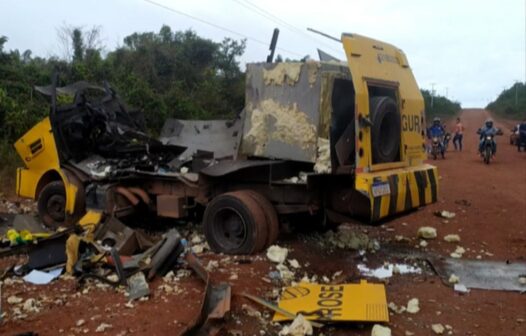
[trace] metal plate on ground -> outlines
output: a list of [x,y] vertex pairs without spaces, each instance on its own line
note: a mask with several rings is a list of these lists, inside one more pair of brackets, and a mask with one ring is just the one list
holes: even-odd
[[473,260],[448,258],[443,260],[432,260],[433,266],[443,280],[448,283],[449,277],[453,274],[460,278],[459,282],[469,288],[495,290],[518,291],[526,291],[526,285],[520,283],[519,278],[526,277],[526,262],[508,262]]
[[[295,315],[302,314],[307,320],[332,321],[386,322],[390,320],[387,306],[385,288],[383,284],[371,284],[363,280],[357,284],[321,285],[323,284],[300,283],[299,285],[285,288],[281,295],[279,302],[279,308],[283,309]],[[291,318],[276,312],[273,319],[275,321],[282,321],[289,320]]]

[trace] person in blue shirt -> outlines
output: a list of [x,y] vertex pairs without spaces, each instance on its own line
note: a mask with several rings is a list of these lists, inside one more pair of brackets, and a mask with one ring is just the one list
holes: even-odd
[[440,118],[436,117],[433,119],[433,123],[432,126],[428,128],[427,133],[428,139],[433,139],[431,138],[438,137],[439,139],[439,144],[441,152],[442,153],[444,152],[443,139],[445,134],[445,130],[441,122]]
[[[479,152],[482,156],[483,151],[483,147],[484,141],[486,136],[493,136],[493,137],[499,133],[499,129],[495,128],[493,125],[493,120],[489,117],[485,122],[484,127],[480,128],[478,132],[480,136],[479,151]],[[494,157],[496,153],[496,142],[494,139],[492,142],[492,156]]]

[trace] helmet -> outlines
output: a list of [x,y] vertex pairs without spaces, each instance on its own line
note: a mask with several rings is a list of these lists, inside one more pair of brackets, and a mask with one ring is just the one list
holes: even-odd
[[486,127],[490,128],[491,127],[493,126],[493,120],[491,118],[487,118],[489,119],[486,119],[485,123]]
[[436,125],[440,125],[441,121],[440,118],[436,117],[433,119],[433,124]]

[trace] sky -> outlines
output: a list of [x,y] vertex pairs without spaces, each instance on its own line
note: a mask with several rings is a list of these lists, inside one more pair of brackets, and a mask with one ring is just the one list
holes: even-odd
[[338,38],[342,32],[355,33],[391,43],[405,52],[420,88],[434,90],[439,94],[460,102],[463,107],[484,107],[502,91],[517,81],[526,82],[526,0],[391,0],[328,0],[322,1],[292,0],[72,0],[0,0],[0,34],[9,37],[5,49],[32,50],[34,55],[47,57],[61,55],[56,29],[65,24],[89,28],[100,25],[105,49],[109,51],[122,44],[123,38],[135,32],[158,31],[163,24],[169,25],[173,31],[191,29],[201,36],[219,42],[226,37],[237,39],[247,38],[247,48],[241,59],[241,64],[264,61],[268,53],[268,46],[275,26],[280,29],[277,54],[297,59],[307,55],[317,59],[317,48],[339,57],[345,57],[341,44],[307,31],[308,26]]

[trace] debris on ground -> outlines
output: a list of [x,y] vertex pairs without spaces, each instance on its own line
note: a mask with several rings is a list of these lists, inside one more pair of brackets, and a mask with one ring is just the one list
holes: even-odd
[[445,236],[444,237],[444,241],[452,243],[460,242],[460,236],[457,234],[449,234]]
[[328,246],[337,248],[341,249],[364,250],[369,250],[376,251],[380,249],[380,245],[378,241],[374,239],[370,239],[368,235],[346,224],[343,224],[338,227],[337,232],[330,230],[326,232],[323,237],[323,243]]
[[454,283],[454,291],[462,293],[468,293],[469,291],[469,289],[463,284],[456,283],[455,285]]
[[286,259],[288,254],[288,250],[287,248],[283,248],[277,245],[271,245],[267,250],[267,258],[271,261],[278,264],[283,264]]
[[419,312],[420,311],[419,302],[418,298],[413,298],[409,300],[406,307],[406,311],[411,314],[415,314]]
[[387,327],[377,324],[375,324],[372,329],[371,334],[371,336],[391,336],[391,329]]
[[394,312],[398,314],[401,314],[406,311],[406,307],[404,306],[399,306],[394,303],[395,302],[390,302],[388,305],[389,309]]
[[455,217],[457,215],[453,212],[447,211],[445,210],[440,211],[434,212],[434,214],[435,216],[447,219],[451,219]]
[[466,251],[463,247],[459,246],[457,246],[454,252],[453,252],[449,255],[453,258],[462,258],[463,255]]
[[23,298],[19,297],[12,295],[14,296],[9,296],[7,299],[7,303],[10,304],[18,304],[22,302],[23,300]]
[[296,259],[292,259],[288,260],[288,261],[291,267],[296,268],[294,269],[299,269],[301,267],[299,263]]
[[459,283],[459,277],[454,274],[451,274],[451,275],[448,280],[449,283],[451,284],[455,284]]
[[417,236],[418,238],[429,239],[433,239],[437,237],[437,231],[436,229],[432,227],[424,226],[425,227],[420,227],[417,232]]
[[284,327],[282,329],[279,333],[279,336],[300,336],[311,335],[313,334],[313,330],[312,326],[310,322],[306,320],[302,314],[298,314],[291,324]]
[[435,334],[439,334],[440,335],[444,333],[445,329],[445,328],[442,324],[438,323],[439,324],[433,324],[432,323],[431,328]]
[[95,330],[95,332],[100,333],[107,331],[107,330],[112,328],[114,327],[110,324],[106,323],[102,322],[104,323],[99,324]]
[[35,269],[33,270],[25,276],[23,277],[24,281],[25,281],[32,284],[41,285],[50,283],[53,280],[58,277],[59,277],[63,270],[63,267],[60,267],[53,270],[51,270],[47,272],[40,271]]
[[381,279],[389,278],[393,276],[393,274],[418,274],[422,273],[421,268],[410,265],[404,264],[393,264],[387,263],[382,266],[374,269],[372,269],[363,264],[359,264],[356,266],[362,275],[376,278]]
[[286,283],[289,283],[294,280],[295,275],[285,264],[281,263],[277,265],[276,268],[278,270],[280,279]]
[[37,300],[33,298],[30,298],[26,300],[23,305],[23,309],[25,312],[32,313],[38,313],[40,310],[40,304]]

